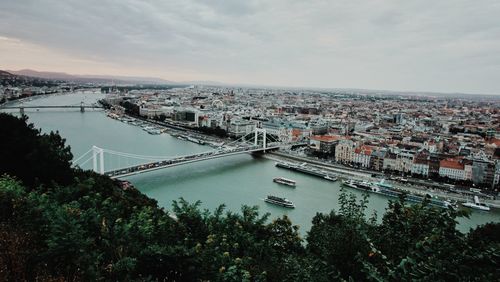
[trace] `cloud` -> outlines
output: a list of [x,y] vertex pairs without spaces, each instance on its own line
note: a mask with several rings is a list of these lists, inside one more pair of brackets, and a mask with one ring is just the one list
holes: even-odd
[[[500,6],[498,1],[467,1],[463,0],[423,1],[395,1],[391,0],[363,1],[273,1],[269,0],[223,1],[185,0],[181,1],[139,0],[74,1],[27,0],[23,1],[1,1],[0,10],[0,44],[4,44],[2,38],[12,38],[34,47],[61,55],[60,63],[38,60],[39,64],[48,68],[56,65],[69,72],[83,69],[97,73],[116,71],[120,74],[161,76],[167,79],[206,80],[291,86],[344,87],[417,90],[500,93],[500,87],[494,78],[500,71]],[[14,48],[6,50],[0,56],[2,62],[7,55],[12,66],[16,66],[15,57],[22,61]],[[69,59],[101,63],[103,67],[93,70],[94,64],[72,64]]]

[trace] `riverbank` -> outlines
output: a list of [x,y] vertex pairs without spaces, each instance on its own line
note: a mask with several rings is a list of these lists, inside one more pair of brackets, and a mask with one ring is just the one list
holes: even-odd
[[131,119],[135,119],[148,124],[155,126],[159,126],[164,127],[169,129],[164,132],[174,137],[189,137],[196,138],[193,141],[188,138],[185,140],[204,145],[195,141],[195,140],[199,140],[204,142],[207,144],[223,144],[234,140],[228,137],[227,138],[223,138],[211,135],[204,134],[201,132],[187,127],[183,127],[166,122],[148,119],[143,117],[132,115],[126,114],[122,115]]
[[[385,175],[379,172],[365,171],[340,165],[313,159],[308,157],[304,157],[278,151],[274,151],[263,155],[264,158],[271,159],[277,161],[292,161],[305,162],[314,167],[330,171],[338,174],[343,178],[354,178],[374,182],[378,182]],[[415,181],[408,183],[402,183],[395,181],[387,180],[394,188],[410,193],[423,196],[427,194],[449,201],[455,201],[461,203],[473,200],[472,196],[448,191],[431,188],[427,186],[422,185]],[[170,128],[166,133],[171,135],[182,134],[194,137],[198,139],[211,140],[207,142],[214,142],[223,143],[233,140],[229,138],[222,138],[204,134],[189,128],[183,128],[163,122],[127,115],[125,115],[131,118],[139,119],[144,122],[154,125],[165,126]],[[500,209],[500,200],[481,197],[481,201],[489,205],[490,207]]]
[[[358,171],[354,169],[340,168],[336,165],[318,161],[308,158],[296,156],[281,152],[270,152],[263,157],[277,161],[294,161],[305,162],[312,166],[322,169],[325,169],[340,174],[340,177],[345,178],[349,178],[353,177],[373,182],[381,179],[373,177],[371,173],[367,172]],[[429,189],[426,187],[409,184],[402,184],[398,182],[387,180],[387,182],[399,190],[403,190],[413,194],[422,195],[429,194],[432,196],[436,196],[447,200],[456,201],[461,203],[463,202],[472,201],[472,197],[468,197],[460,194],[437,190]],[[490,207],[500,209],[500,200],[493,200],[485,198],[481,198],[482,202],[487,203]],[[273,156],[271,158],[267,155]]]

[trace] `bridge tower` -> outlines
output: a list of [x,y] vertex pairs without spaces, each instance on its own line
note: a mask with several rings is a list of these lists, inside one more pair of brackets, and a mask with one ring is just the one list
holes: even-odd
[[80,112],[83,113],[85,112],[84,102],[82,101],[81,100],[80,107]]
[[25,115],[25,110],[23,106],[21,106],[19,107],[20,113],[21,116]]
[[[92,147],[93,159],[93,171],[102,174],[104,174],[104,151],[103,149],[96,146],[94,146]],[[99,155],[99,165],[98,167],[97,159],[97,155]],[[99,167],[99,171],[98,169]]]
[[259,136],[262,136],[262,144],[264,149],[268,148],[267,147],[267,133],[265,129],[259,128],[255,128],[254,143],[255,146],[259,145]]

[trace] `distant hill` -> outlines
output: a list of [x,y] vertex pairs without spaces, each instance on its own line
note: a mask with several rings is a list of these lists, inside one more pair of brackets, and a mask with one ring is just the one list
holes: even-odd
[[5,78],[14,77],[16,76],[11,73],[6,71],[4,71],[0,70],[0,78]]
[[37,87],[42,87],[46,86],[49,87],[56,86],[57,82],[56,80],[39,77],[28,76],[24,75],[14,74],[8,71],[0,70],[0,86],[19,87],[28,87],[32,86]]
[[23,69],[18,71],[9,70],[7,71],[13,74],[25,76],[43,78],[47,79],[62,80],[71,80],[76,78],[76,77],[65,73],[59,72],[43,72],[27,69]]
[[8,70],[9,73],[19,75],[49,79],[70,81],[79,82],[111,83],[120,84],[128,84],[132,83],[137,84],[179,84],[179,83],[159,78],[149,77],[118,76],[104,75],[75,75],[69,74],[62,72],[53,72],[39,71],[28,69],[22,69],[24,70],[14,71]]
[[30,69],[24,69],[16,71],[12,70],[2,71],[10,74],[29,77],[33,77],[54,80],[61,80],[74,82],[89,83],[121,84],[156,84],[179,85],[196,85],[219,86],[227,86],[232,85],[215,81],[187,81],[177,82],[154,77],[117,76],[109,75],[76,75],[60,72],[39,71]]
[[215,81],[184,81],[182,82],[183,84],[196,85],[214,86],[230,86],[233,84],[229,84]]
[[180,83],[176,82],[159,78],[151,77],[144,77],[124,76],[120,76],[100,75],[80,75],[76,77],[94,79],[114,80],[121,81],[138,82],[142,83],[155,84],[178,84]]

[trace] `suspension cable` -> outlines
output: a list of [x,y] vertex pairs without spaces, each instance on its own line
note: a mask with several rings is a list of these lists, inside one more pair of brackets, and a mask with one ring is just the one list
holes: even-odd
[[77,166],[81,168],[88,162],[93,159],[93,156],[91,156],[91,157],[87,159],[87,160],[82,163],[77,165]]
[[177,157],[178,156],[152,156],[135,154],[122,152],[106,149],[102,149],[106,152],[110,154],[118,155],[132,158],[147,159],[155,160],[162,159],[169,159]]
[[91,149],[89,150],[85,153],[72,162],[74,164],[75,164],[86,155],[92,151],[94,149]]

